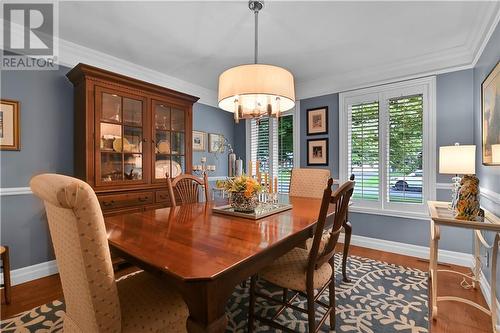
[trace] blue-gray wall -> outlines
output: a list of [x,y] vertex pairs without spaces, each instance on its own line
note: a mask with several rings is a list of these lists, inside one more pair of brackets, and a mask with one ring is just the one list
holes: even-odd
[[[465,144],[473,144],[472,109],[473,92],[472,87],[473,70],[464,70],[437,76],[436,84],[437,124],[437,146],[448,145],[458,142]],[[301,167],[307,167],[307,139],[329,137],[329,168],[334,178],[339,178],[339,128],[338,119],[339,114],[338,93],[327,95],[306,99],[300,101],[301,132],[301,152],[300,161]],[[351,220],[355,235],[375,238],[424,246],[428,246],[429,238],[429,227],[427,221],[360,213],[351,213]],[[306,109],[328,106],[329,110],[329,131],[328,135],[306,136]],[[444,230],[439,248],[454,251],[470,253],[472,240],[470,232],[454,229]],[[449,190],[438,190],[437,195],[438,200],[449,200]],[[451,182],[449,176],[438,174],[437,181],[447,183]]]
[[[239,123],[234,125],[234,151],[237,156],[237,158],[239,158],[243,160],[243,164],[246,164],[246,121],[242,119]],[[245,171],[246,170],[246,166],[244,166]]]
[[[481,108],[481,84],[500,59],[500,25],[498,25],[485,48],[474,69],[473,78],[473,84],[474,96],[473,100],[474,122],[474,142],[476,146],[476,173],[480,181],[480,186],[488,190],[493,191],[497,197],[497,202],[494,202],[482,196],[481,199],[481,205],[500,217],[500,203],[498,205],[500,189],[500,166],[486,166],[482,165],[482,143]],[[491,276],[489,267],[481,267],[489,282]],[[493,240],[493,236],[491,233],[485,236],[491,243]],[[497,291],[500,287],[500,282],[497,280]],[[491,252],[489,257],[491,259]]]
[[227,148],[223,154],[208,153],[208,133],[224,134],[228,141],[232,146],[234,143],[234,125],[233,114],[214,107],[198,103],[193,106],[193,130],[206,132],[206,151],[202,152],[193,152],[193,164],[201,164],[201,157],[207,157],[207,163],[211,165],[216,165],[216,172],[209,175],[211,176],[228,176]]
[[[482,145],[481,112],[481,85],[487,76],[500,60],[500,25],[498,25],[485,48],[474,69],[473,77],[474,95],[473,99],[474,121],[474,142],[476,145],[476,173],[480,180],[480,186],[498,193],[500,192],[500,166],[488,166],[482,165]],[[499,205],[483,199],[482,204],[493,211],[500,216],[500,209]]]
[[[0,182],[2,188],[17,187],[26,187],[32,175],[43,172],[54,172],[71,175],[73,171],[73,90],[72,85],[65,76],[68,68],[62,68],[57,71],[2,71],[1,97],[20,101],[21,122],[21,151],[0,151],[1,171]],[[52,250],[43,208],[38,199],[31,195],[18,195],[14,196],[0,196],[1,211],[0,216],[1,244],[11,246],[11,265],[13,269],[47,261],[53,258]]]
[[[69,175],[73,175],[73,86],[65,76],[70,68],[60,67],[59,71],[2,71],[1,90],[1,97],[20,101],[21,115],[21,150],[16,152],[0,151],[0,184],[1,188],[27,187],[30,179],[33,175],[43,172],[54,172]],[[43,207],[39,200],[29,193],[25,195],[0,196],[0,243],[11,247],[11,267],[15,269],[54,259]],[[219,109],[197,103],[193,107],[193,128],[201,131],[224,134],[232,144],[234,134],[232,114]],[[215,176],[227,174],[227,154],[219,155],[217,160],[212,153],[196,153],[192,158],[197,165],[202,155],[206,155],[209,163],[217,165]]]
[[[330,168],[333,177],[338,179],[339,175],[339,127],[339,110],[338,93],[306,99],[300,100],[300,147],[300,163],[301,167],[307,167],[307,140],[312,139],[316,139],[329,138],[328,154],[329,166],[311,166],[311,168]],[[318,135],[308,136],[306,135],[307,131],[307,109],[328,106],[328,135]]]

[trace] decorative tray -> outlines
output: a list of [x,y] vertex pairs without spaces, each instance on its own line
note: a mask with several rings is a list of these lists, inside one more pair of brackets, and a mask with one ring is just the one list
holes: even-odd
[[214,207],[212,209],[213,212],[216,213],[234,216],[255,220],[259,219],[281,212],[292,209],[292,204],[278,203],[276,204],[260,204],[256,207],[255,211],[251,213],[247,213],[239,212],[234,211],[234,208],[229,205]]

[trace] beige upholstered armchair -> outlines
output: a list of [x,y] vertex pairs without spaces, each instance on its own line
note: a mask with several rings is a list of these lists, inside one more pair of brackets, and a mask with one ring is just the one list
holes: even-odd
[[316,198],[321,199],[323,195],[324,190],[330,176],[330,171],[327,169],[299,168],[294,168],[291,175],[289,195],[291,196],[306,197]]
[[144,272],[138,272],[116,282],[112,266],[103,216],[95,193],[88,184],[75,178],[54,174],[42,174],[32,178],[30,185],[34,194],[43,200],[46,209],[49,227],[62,284],[66,308],[66,314],[64,320],[64,332],[185,332],[188,310],[180,295],[169,288],[159,278]]

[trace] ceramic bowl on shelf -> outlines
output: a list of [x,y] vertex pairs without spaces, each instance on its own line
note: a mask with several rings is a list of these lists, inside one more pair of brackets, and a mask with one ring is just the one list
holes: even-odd
[[161,161],[156,161],[155,166],[155,178],[158,179],[165,178],[166,173],[170,173],[170,168],[172,169],[170,177],[174,178],[182,173],[182,169],[181,165],[177,162],[176,161],[164,160],[159,160]]

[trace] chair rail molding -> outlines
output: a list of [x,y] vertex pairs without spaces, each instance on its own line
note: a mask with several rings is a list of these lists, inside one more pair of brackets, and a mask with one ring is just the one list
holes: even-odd
[[[25,195],[29,195],[33,194],[30,188],[31,187],[10,187],[8,188],[0,188],[0,196],[10,196]],[[224,180],[228,178],[225,176],[211,176],[207,178],[210,181]]]
[[500,193],[498,193],[496,192],[483,187],[480,187],[480,195],[485,198],[494,203],[500,205]]
[[0,196],[8,196],[23,195],[27,195],[32,194],[30,187],[13,187],[9,188],[0,188]]

